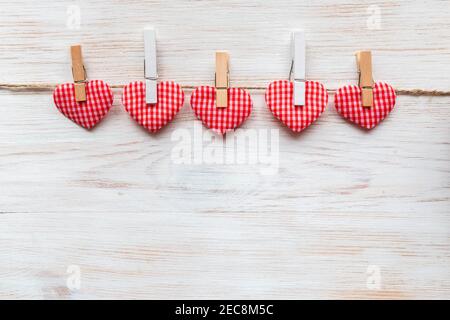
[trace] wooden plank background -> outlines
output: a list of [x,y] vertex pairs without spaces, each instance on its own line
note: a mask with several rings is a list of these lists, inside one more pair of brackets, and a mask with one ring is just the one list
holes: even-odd
[[[336,112],[332,101],[318,122],[300,135],[291,134],[274,119],[264,102],[262,90],[251,90],[255,109],[243,128],[277,132],[279,154],[276,174],[261,174],[266,164],[177,164],[174,160],[175,134],[184,130],[192,135],[199,126],[187,102],[175,121],[157,135],[150,135],[134,123],[120,105],[120,90],[116,90],[113,110],[96,129],[89,133],[66,120],[54,107],[50,91],[0,91],[0,298],[237,298],[450,298],[450,152],[449,135],[450,97],[414,96],[399,95],[395,111],[376,129],[366,133],[344,121]],[[157,29],[159,78],[191,86],[213,83],[215,50],[227,49],[231,56],[231,81],[234,86],[263,87],[272,81],[288,77],[290,32],[298,27],[307,30],[307,78],[320,81],[329,89],[356,82],[355,50],[373,49],[374,77],[402,89],[450,90],[450,20],[449,1],[319,1],[224,1],[12,1],[0,0],[0,83],[59,83],[71,81],[69,45],[81,42],[89,78],[120,84],[143,79],[143,52],[142,29],[149,24]],[[80,288],[67,287],[72,265],[80,269]],[[69,27],[74,8],[80,10],[80,29]],[[379,28],[372,28],[373,13],[379,11]]]

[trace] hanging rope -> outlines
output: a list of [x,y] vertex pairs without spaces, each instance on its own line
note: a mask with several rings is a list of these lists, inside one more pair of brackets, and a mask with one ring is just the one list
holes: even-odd
[[[15,84],[11,83],[0,83],[0,90],[21,91],[51,91],[55,89],[56,85],[48,83],[38,83],[34,84],[18,83]],[[417,89],[396,89],[396,93],[399,95],[418,96],[450,96],[450,91],[431,90]],[[239,88],[250,90],[265,90],[267,87],[261,87],[255,86],[253,87],[241,87]],[[115,89],[119,89],[124,87],[124,85],[111,85],[111,88]],[[187,90],[191,90],[195,89],[195,86],[182,86],[182,88]],[[327,91],[330,93],[334,93],[337,89],[328,89]]]

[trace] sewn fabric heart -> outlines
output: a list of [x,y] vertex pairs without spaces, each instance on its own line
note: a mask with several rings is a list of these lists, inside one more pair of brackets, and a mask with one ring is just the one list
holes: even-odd
[[214,87],[206,86],[200,86],[193,91],[190,101],[191,107],[196,115],[205,125],[216,133],[223,134],[238,127],[240,125],[249,117],[252,107],[252,101],[250,96],[245,90],[238,88],[228,88],[228,106],[225,108],[217,108],[216,103],[216,90]]
[[394,109],[396,98],[396,94],[394,88],[386,83],[378,82],[373,86],[373,106],[369,108],[362,106],[361,89],[359,86],[353,85],[345,86],[338,89],[335,95],[335,106],[338,112],[346,119],[366,129],[372,129],[382,121]]
[[326,89],[321,83],[313,81],[305,81],[305,106],[295,106],[293,102],[294,86],[292,82],[285,80],[280,80],[271,83],[267,89],[265,95],[266,103],[273,114],[277,118],[294,132],[300,132],[312,124],[322,114],[326,107],[328,102],[328,95]]
[[152,133],[156,132],[172,120],[180,110],[184,103],[184,93],[180,85],[170,81],[157,83],[157,104],[147,104],[145,92],[146,90],[145,82],[138,81],[127,84],[124,89],[122,97],[122,102],[126,110],[135,121]]
[[53,93],[54,103],[61,113],[77,124],[87,129],[93,128],[96,124],[100,122],[110,109],[113,102],[113,93],[109,85],[101,80],[91,80],[86,83],[86,101],[82,102],[76,102],[75,95],[74,83],[69,83],[58,85]]

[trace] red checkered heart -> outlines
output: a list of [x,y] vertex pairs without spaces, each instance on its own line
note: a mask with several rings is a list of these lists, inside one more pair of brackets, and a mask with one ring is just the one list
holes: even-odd
[[295,132],[300,132],[316,121],[323,112],[328,102],[328,95],[326,89],[321,83],[312,81],[306,81],[305,86],[305,106],[295,106],[293,103],[293,83],[286,80],[280,80],[271,83],[266,91],[265,96],[266,103],[274,115],[276,117],[288,127]]
[[161,82],[157,84],[157,104],[147,104],[145,92],[146,91],[145,82],[137,81],[129,84],[124,88],[122,100],[126,110],[136,122],[151,132],[156,132],[172,120],[180,110],[184,103],[184,93],[179,85],[173,82]]
[[113,102],[113,94],[111,88],[104,82],[100,80],[92,80],[86,83],[86,101],[82,102],[77,102],[75,98],[75,91],[73,83],[62,84],[56,87],[53,94],[55,104],[61,113],[77,124],[87,129],[93,128],[107,114],[111,107]]
[[346,119],[366,129],[372,129],[385,118],[391,112],[395,105],[396,95],[394,88],[387,84],[379,82],[373,86],[373,107],[363,107],[361,97],[361,87],[353,85],[343,87],[338,89],[335,95],[335,106],[338,112]]
[[252,101],[250,95],[245,90],[237,88],[228,88],[228,106],[225,108],[217,108],[216,103],[216,90],[214,87],[206,86],[202,86],[195,89],[191,95],[190,104],[197,117],[203,122],[205,126],[218,133],[223,134],[238,127],[240,125],[249,117],[252,107]]

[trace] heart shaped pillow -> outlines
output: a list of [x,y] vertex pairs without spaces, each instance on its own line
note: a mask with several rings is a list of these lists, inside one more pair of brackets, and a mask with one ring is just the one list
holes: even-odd
[[372,129],[382,121],[394,109],[396,98],[396,94],[394,88],[386,83],[378,82],[373,86],[373,106],[369,108],[362,106],[361,92],[361,88],[355,85],[351,85],[342,87],[337,90],[335,96],[335,106],[338,112],[346,119],[366,129]]
[[190,103],[192,108],[198,119],[199,119],[203,122],[205,126],[218,133],[223,134],[238,127],[240,125],[249,117],[252,107],[252,101],[250,96],[245,90],[238,88],[228,88],[228,106],[225,108],[216,108],[216,91],[215,87],[205,86],[201,86],[194,90],[191,96]]
[[53,96],[55,104],[61,113],[77,124],[87,129],[93,128],[96,124],[100,122],[110,109],[113,102],[113,93],[110,87],[106,83],[101,80],[91,80],[86,83],[86,101],[82,102],[76,102],[75,95],[74,83],[69,83],[58,85],[54,91]]
[[328,102],[328,94],[325,88],[321,83],[312,81],[306,81],[305,86],[305,106],[295,106],[293,103],[293,94],[294,86],[292,82],[285,80],[280,80],[271,83],[266,91],[265,96],[266,103],[273,114],[277,118],[294,132],[300,132],[312,124],[323,113]]
[[161,82],[157,84],[157,104],[147,104],[145,92],[146,90],[145,82],[137,81],[138,82],[133,82],[124,87],[122,99],[123,104],[126,110],[136,122],[151,132],[156,132],[172,120],[180,110],[184,103],[184,93],[180,86],[173,82]]

